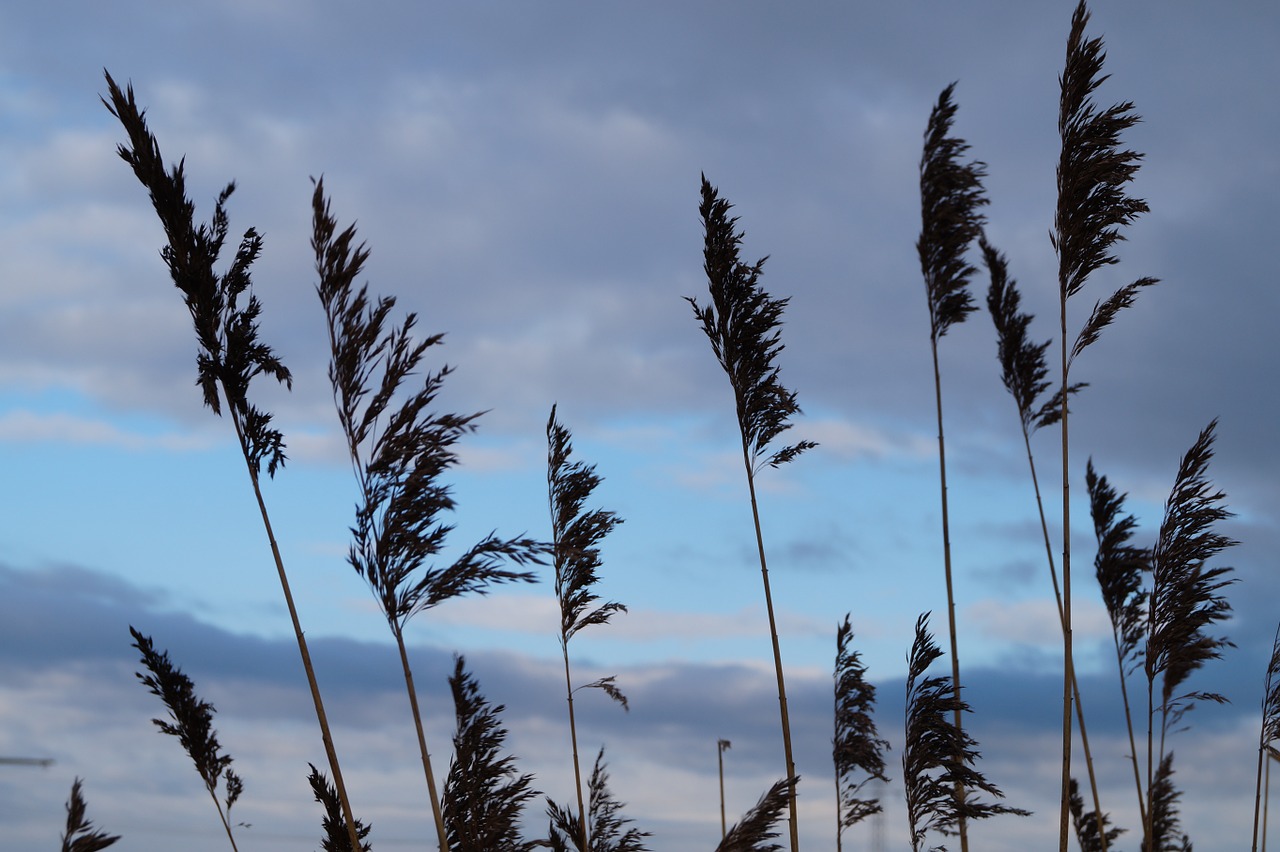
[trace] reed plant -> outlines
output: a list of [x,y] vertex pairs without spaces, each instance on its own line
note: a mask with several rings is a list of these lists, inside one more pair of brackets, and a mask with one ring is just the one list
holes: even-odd
[[62,836],[62,852],[98,852],[115,844],[120,838],[97,829],[87,817],[87,805],[83,796],[81,778],[75,777],[66,806],[67,814],[65,830]]
[[524,806],[540,793],[532,787],[533,776],[518,773],[515,758],[502,753],[507,734],[500,721],[505,705],[493,705],[480,693],[478,683],[467,670],[463,656],[455,656],[454,672],[449,679],[456,711],[457,725],[453,743],[454,753],[444,785],[443,809],[449,843],[443,848],[452,852],[529,852],[543,843],[521,840],[520,821]]
[[[969,705],[958,695],[950,678],[925,675],[933,663],[943,655],[928,629],[930,612],[918,617],[912,648],[908,656],[908,675],[906,683],[906,717],[902,764],[907,816],[913,852],[919,852],[929,833],[934,832],[947,836],[957,836],[963,821],[989,818],[1000,814],[1029,815],[1029,811],[997,803],[987,803],[976,798],[972,791],[980,791],[1001,799],[1004,794],[975,767],[979,754],[977,742],[953,721],[956,713],[970,712]],[[963,796],[956,794],[959,787],[970,792]]]
[[[621,815],[624,804],[616,799],[609,785],[609,776],[604,758],[605,749],[602,747],[597,754],[588,783],[589,805],[586,817],[591,823],[590,829],[585,831],[579,823],[582,817],[549,799],[547,811],[550,823],[547,845],[556,852],[567,852],[571,849],[585,852],[650,852],[644,840],[652,835],[631,825],[634,821]],[[580,846],[581,839],[591,837],[590,846]]]
[[[986,167],[981,161],[961,162],[969,148],[964,140],[949,134],[958,108],[952,99],[955,83],[943,89],[928,119],[920,165],[920,183],[922,227],[916,246],[924,279],[929,313],[938,438],[944,570],[952,668],[952,683],[957,703],[953,725],[962,731],[962,717],[958,707],[961,688],[951,551],[941,379],[938,350],[939,341],[953,325],[964,321],[976,308],[967,286],[976,269],[965,259],[971,243],[981,235],[984,219],[979,209],[988,203],[981,186]],[[969,852],[963,800],[966,793],[962,784],[953,789],[957,799],[958,830],[962,851]]]
[[129,140],[116,149],[148,192],[167,239],[161,256],[191,315],[199,349],[197,357],[197,385],[201,388],[204,404],[219,416],[227,412],[243,455],[306,674],[328,762],[346,821],[352,832],[350,838],[353,849],[358,846],[351,809],[310,654],[262,491],[260,477],[264,461],[271,478],[286,460],[283,433],[271,426],[272,415],[248,401],[249,385],[262,374],[292,388],[291,372],[258,336],[261,305],[251,287],[250,269],[262,250],[262,238],[253,227],[246,231],[225,273],[215,272],[230,228],[226,206],[236,186],[229,182],[217,198],[211,223],[196,224],[194,203],[186,195],[184,160],[167,170],[159,146],[137,102],[131,84],[122,91],[108,72],[104,72],[109,96],[101,101],[121,123]]
[[1075,835],[1081,852],[1106,852],[1126,829],[1111,826],[1110,815],[1084,811],[1084,801],[1080,795],[1078,782],[1073,778],[1070,785],[1070,799],[1069,803]]
[[1273,648],[1267,667],[1262,706],[1262,720],[1259,738],[1259,748],[1253,826],[1253,852],[1257,852],[1259,836],[1259,818],[1262,802],[1264,761],[1269,774],[1268,750],[1276,740],[1280,738],[1280,625],[1278,625],[1273,644]]
[[453,526],[440,518],[456,508],[450,487],[439,480],[457,461],[455,442],[474,430],[478,414],[438,413],[431,409],[451,367],[426,372],[415,390],[408,385],[419,374],[427,351],[443,341],[441,333],[415,340],[416,313],[408,313],[398,326],[388,323],[397,300],[387,295],[371,302],[366,285],[354,286],[370,253],[363,243],[357,244],[354,224],[339,232],[321,179],[313,191],[313,248],[319,282],[316,288],[326,316],[331,353],[328,375],[360,496],[347,561],[370,587],[396,641],[418,742],[440,849],[448,850],[446,831],[404,637],[405,626],[411,617],[454,597],[474,592],[484,593],[491,584],[535,580],[533,573],[503,568],[508,561],[518,566],[540,562],[546,545],[527,537],[501,538],[491,533],[442,568],[430,563],[443,549]]
[[[796,393],[783,386],[776,360],[784,347],[780,338],[781,317],[790,299],[771,297],[759,283],[766,257],[750,265],[741,260],[740,249],[744,234],[736,228],[737,218],[729,215],[732,206],[702,175],[700,215],[704,225],[704,271],[708,280],[711,303],[701,307],[693,297],[686,297],[732,387],[768,617],[777,682],[787,778],[796,778],[785,686],[785,680],[755,486],[756,475],[765,467],[776,468],[817,445],[804,440],[771,452],[771,442],[790,427],[790,418],[800,412]],[[795,795],[788,797],[791,852],[799,850]]]
[[551,543],[556,595],[560,612],[559,640],[563,656],[579,826],[581,849],[590,849],[590,825],[587,819],[583,794],[573,693],[582,688],[599,688],[628,710],[627,699],[617,686],[612,675],[575,688],[572,683],[568,650],[570,640],[586,626],[607,624],[614,614],[627,611],[623,604],[611,601],[596,606],[599,597],[591,590],[598,580],[598,570],[602,564],[598,545],[623,519],[610,511],[600,509],[584,510],[584,504],[602,480],[593,465],[572,460],[572,437],[570,431],[556,419],[556,408],[553,404],[546,428],[548,444],[548,495],[553,534]]
[[[321,770],[309,763],[310,771],[308,781],[316,801],[323,806],[322,828],[324,835],[321,840],[321,852],[355,852],[352,846],[348,829],[335,788]],[[371,830],[371,825],[358,819],[355,823],[355,835],[360,843],[359,852],[369,852],[372,845],[365,840]]]
[[[157,652],[151,639],[130,626],[130,632],[134,639],[133,647],[141,653],[141,661],[148,673],[134,674],[150,692],[160,698],[168,711],[169,721],[157,718],[152,720],[161,733],[177,737],[191,760],[217,810],[222,825],[233,850],[238,850],[229,819],[230,810],[243,791],[243,781],[231,767],[233,758],[222,750],[213,726],[214,706],[196,695],[194,684],[170,659],[167,652]],[[219,785],[223,787],[225,799],[219,800]]]
[[714,852],[780,852],[784,847],[771,841],[779,836],[775,826],[790,802],[794,798],[797,778],[780,780],[771,786],[756,804],[739,821],[729,828]]
[[1126,495],[1118,493],[1105,477],[1097,473],[1090,458],[1087,464],[1086,479],[1097,545],[1095,572],[1112,629],[1121,693],[1130,745],[1130,757],[1138,799],[1140,820],[1145,824],[1146,804],[1127,686],[1128,679],[1142,664],[1149,592],[1144,587],[1144,577],[1151,571],[1151,550],[1129,544],[1138,526],[1134,515],[1121,516]]
[[889,749],[889,742],[880,737],[872,715],[877,688],[866,679],[866,669],[859,652],[851,649],[853,634],[850,618],[847,614],[837,630],[837,650],[834,671],[834,712],[833,760],[835,767],[836,799],[836,850],[841,852],[843,832],[866,818],[882,812],[883,808],[878,798],[862,798],[862,788],[873,779],[886,783],[884,751]]
[[[1156,764],[1164,774],[1167,738],[1186,713],[1200,702],[1226,703],[1227,699],[1219,693],[1202,691],[1182,692],[1189,676],[1234,645],[1228,638],[1206,632],[1230,617],[1232,607],[1222,591],[1236,581],[1229,576],[1234,569],[1226,566],[1209,566],[1208,561],[1238,542],[1216,531],[1215,526],[1233,515],[1225,506],[1225,493],[1214,488],[1205,475],[1214,450],[1216,419],[1202,431],[1182,459],[1152,554],[1152,583],[1148,599],[1146,645],[1143,663],[1147,681],[1147,837],[1160,837],[1161,815],[1155,811],[1158,801],[1171,795],[1156,788]],[[1155,740],[1155,714],[1160,713],[1158,746]]]
[[[984,235],[979,238],[981,251],[990,276],[987,303],[997,334],[997,352],[1003,383],[1014,399],[1019,418],[1050,576],[1060,625],[1065,625],[1063,601],[1054,560],[1044,505],[1030,439],[1037,430],[1057,423],[1061,417],[1060,389],[1043,402],[1043,395],[1051,386],[1046,354],[1052,340],[1034,344],[1029,338],[1029,328],[1033,316],[1020,310],[1021,297],[1016,280],[1009,275],[1007,258],[990,244]],[[1097,823],[1095,834],[1103,852],[1107,852],[1110,837],[1101,821],[1103,817],[1079,684],[1073,667],[1071,674],[1071,685]],[[1079,383],[1066,389],[1068,394],[1076,393],[1086,385]]]
[[[1120,230],[1149,209],[1143,200],[1126,195],[1126,185],[1133,180],[1143,155],[1120,147],[1120,135],[1140,120],[1129,101],[1099,109],[1092,95],[1107,78],[1101,73],[1105,57],[1102,39],[1084,37],[1090,16],[1085,0],[1080,0],[1073,14],[1060,86],[1059,134],[1062,142],[1057,170],[1058,198],[1051,238],[1058,260],[1060,332],[1060,388],[1071,388],[1069,368],[1080,353],[1094,342],[1120,311],[1132,305],[1139,291],[1158,282],[1146,276],[1118,289],[1107,299],[1098,301],[1072,343],[1068,343],[1068,301],[1080,293],[1090,276],[1102,267],[1119,263],[1113,251],[1117,242],[1124,238]],[[1062,565],[1063,662],[1062,767],[1059,851],[1066,852],[1069,829],[1069,792],[1071,765],[1073,674],[1069,409],[1067,392],[1059,395],[1061,407],[1062,507],[1063,548]]]

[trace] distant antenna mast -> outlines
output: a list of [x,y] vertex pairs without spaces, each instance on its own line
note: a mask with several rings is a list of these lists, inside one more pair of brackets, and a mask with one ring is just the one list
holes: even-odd
[[0,765],[25,765],[47,767],[53,765],[54,760],[50,758],[5,757],[0,756]]

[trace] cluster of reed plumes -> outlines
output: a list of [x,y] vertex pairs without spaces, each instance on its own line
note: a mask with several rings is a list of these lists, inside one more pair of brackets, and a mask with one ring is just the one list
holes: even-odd
[[[643,852],[651,836],[627,818],[611,792],[602,748],[584,785],[574,701],[581,689],[598,690],[627,710],[627,698],[613,676],[577,684],[570,665],[569,642],[587,627],[604,627],[627,607],[598,597],[602,541],[624,519],[589,503],[601,479],[594,466],[573,458],[572,436],[553,405],[547,422],[549,538],[489,533],[448,564],[438,564],[457,507],[445,477],[458,460],[454,446],[477,427],[480,414],[439,412],[434,406],[451,368],[425,366],[443,335],[416,336],[416,315],[393,321],[396,300],[355,284],[370,254],[353,227],[339,228],[322,181],[315,181],[312,203],[316,288],[327,321],[333,398],[359,493],[347,562],[368,585],[396,642],[439,849],[460,852],[550,849],[601,852]],[[916,243],[929,311],[937,427],[950,672],[929,674],[944,654],[929,631],[929,613],[919,615],[910,649],[900,766],[913,851],[953,835],[967,852],[972,820],[1024,815],[979,768],[979,743],[966,731],[951,555],[940,340],[980,308],[970,289],[980,260],[990,280],[986,303],[993,321],[1002,380],[1016,403],[1063,639],[1062,785],[1059,850],[1074,836],[1082,852],[1112,849],[1122,832],[1102,806],[1073,662],[1069,407],[1087,386],[1070,375],[1076,359],[1155,279],[1144,276],[1096,303],[1080,330],[1068,338],[1067,305],[1099,268],[1117,263],[1116,245],[1147,204],[1127,194],[1142,156],[1121,146],[1120,136],[1139,119],[1128,102],[1100,109],[1092,97],[1104,80],[1102,40],[1085,36],[1090,13],[1081,1],[1072,19],[1061,83],[1058,201],[1051,237],[1059,263],[1060,357],[1056,379],[1047,358],[1054,341],[1034,339],[1007,259],[985,235],[985,162],[968,159],[969,145],[952,132],[958,115],[955,83],[943,89],[927,120],[920,166],[921,232]],[[1207,476],[1217,422],[1205,427],[1179,465],[1156,541],[1148,548],[1133,543],[1138,521],[1124,512],[1124,497],[1089,461],[1085,473],[1097,546],[1094,571],[1111,622],[1128,733],[1143,850],[1190,849],[1180,824],[1170,741],[1195,703],[1226,698],[1187,687],[1188,679],[1232,644],[1213,629],[1230,615],[1231,568],[1209,564],[1234,542],[1216,529],[1230,514]],[[249,399],[250,381],[262,374],[288,385],[292,375],[258,335],[259,305],[249,279],[263,241],[249,228],[224,273],[215,272],[230,228],[226,208],[234,183],[220,193],[210,224],[197,223],[185,190],[183,162],[167,168],[134,94],[107,75],[107,105],[129,136],[119,152],[148,191],[168,241],[162,256],[191,313],[199,347],[197,375],[206,406],[232,421],[298,641],[326,753],[327,772],[310,765],[310,783],[321,809],[324,850],[369,849],[370,826],[355,815],[259,480],[263,465],[272,477],[286,464],[284,437]],[[528,807],[542,795],[505,749],[504,706],[489,703],[460,655],[449,683],[457,716],[451,761],[438,785],[403,632],[409,619],[453,598],[535,578],[535,566],[550,566],[557,595],[575,791],[565,805],[546,797],[546,834],[527,838]],[[802,409],[780,376],[781,324],[788,299],[772,297],[762,284],[765,260],[742,260],[744,235],[729,203],[703,175],[700,206],[709,301],[688,300],[733,393],[777,680],[783,764],[778,779],[735,826],[726,824],[721,783],[722,851],[780,850],[783,831],[792,852],[798,851],[797,786],[783,664],[756,491],[756,477],[817,446],[809,440],[774,446]],[[890,778],[889,747],[875,720],[876,691],[855,648],[851,613],[836,627],[832,738],[838,851],[845,831],[883,809],[866,785]],[[213,801],[233,850],[237,844],[228,813],[245,788],[213,731],[213,708],[150,638],[130,627],[145,672],[137,677],[164,702],[170,717],[155,724],[181,741]],[[1030,438],[1036,430],[1057,426],[1062,433],[1062,551],[1055,557]],[[1258,762],[1259,806],[1265,757],[1280,738],[1280,639],[1279,633],[1266,678]],[[77,781],[72,791],[64,850],[102,849],[117,839],[91,828]],[[1071,760],[1077,730],[1086,760],[1089,796],[1082,794]],[[1146,684],[1146,728],[1130,699],[1132,680],[1140,676]]]

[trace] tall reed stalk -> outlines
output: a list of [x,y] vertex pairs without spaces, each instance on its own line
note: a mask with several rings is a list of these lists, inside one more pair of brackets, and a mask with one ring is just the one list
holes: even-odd
[[853,633],[848,613],[837,630],[837,651],[834,670],[834,718],[833,759],[835,771],[837,813],[836,850],[841,852],[844,831],[866,818],[883,812],[883,808],[878,798],[861,798],[862,788],[873,779],[886,783],[884,752],[890,744],[880,737],[872,715],[877,689],[866,678],[866,668],[859,652],[851,649]]
[[507,560],[519,566],[538,561],[546,546],[526,537],[502,539],[491,533],[442,569],[428,563],[442,552],[452,527],[440,517],[456,508],[450,488],[438,479],[458,461],[453,447],[461,437],[473,431],[479,414],[436,413],[431,408],[451,368],[426,373],[415,391],[407,385],[418,374],[427,350],[443,341],[441,333],[415,341],[416,314],[409,313],[398,327],[387,325],[396,298],[380,297],[372,304],[365,286],[353,286],[370,254],[363,243],[357,245],[354,224],[339,233],[321,179],[313,192],[313,247],[319,280],[317,291],[326,315],[331,351],[329,378],[360,495],[347,560],[371,588],[396,642],[410,704],[440,849],[450,848],[403,633],[409,618],[446,600],[472,592],[484,593],[491,584],[535,580],[533,573],[500,568]]
[[[969,279],[976,270],[964,258],[972,242],[980,236],[984,219],[978,209],[988,203],[981,188],[986,166],[978,160],[963,165],[960,160],[970,148],[963,140],[949,135],[957,109],[952,100],[955,83],[944,88],[928,120],[920,165],[922,228],[916,246],[924,279],[930,318],[930,338],[934,378],[938,436],[943,552],[952,671],[952,683],[957,703],[954,718],[956,729],[962,730],[963,723],[959,703],[961,689],[950,537],[944,429],[938,343],[952,325],[963,321],[976,307],[968,290]],[[964,807],[958,807],[960,844],[963,852],[968,852],[968,839]],[[964,802],[964,786],[956,785],[957,806]]]
[[975,767],[979,754],[976,741],[950,718],[956,713],[969,712],[969,705],[956,694],[952,681],[945,677],[926,677],[927,670],[942,654],[928,629],[929,613],[924,613],[917,620],[913,644],[908,656],[908,676],[906,684],[906,717],[902,764],[907,816],[913,852],[918,852],[930,831],[955,836],[965,821],[992,817],[1001,814],[1029,815],[1028,811],[1004,805],[981,802],[972,793],[962,797],[956,794],[957,788],[982,791],[999,798],[1004,794]]
[[[781,317],[789,299],[774,299],[758,284],[766,257],[751,265],[741,262],[739,251],[744,234],[734,229],[738,218],[728,216],[732,207],[703,176],[701,182],[700,214],[704,225],[704,270],[708,279],[711,304],[702,308],[693,297],[686,297],[712,346],[713,351],[731,383],[740,430],[742,450],[770,630],[777,682],[787,779],[796,779],[783,667],[755,487],[755,477],[765,466],[776,468],[817,445],[809,440],[769,453],[769,443],[790,427],[789,418],[800,411],[795,394],[781,383],[775,360],[784,347],[780,340]],[[791,851],[799,851],[795,791],[788,797]]]
[[1130,755],[1142,823],[1146,822],[1146,800],[1139,767],[1139,759],[1127,686],[1128,677],[1142,664],[1143,649],[1142,644],[1146,629],[1148,593],[1143,587],[1143,577],[1151,568],[1151,550],[1129,544],[1138,523],[1132,515],[1121,517],[1125,495],[1118,493],[1105,477],[1097,474],[1090,458],[1086,472],[1086,483],[1090,498],[1091,511],[1098,547],[1095,559],[1095,572],[1112,628],[1123,704],[1130,745]]
[[309,685],[323,743],[347,825],[353,850],[359,847],[353,817],[315,673],[260,485],[261,466],[265,460],[269,477],[285,462],[283,434],[270,426],[272,415],[249,403],[247,395],[251,380],[262,373],[291,388],[291,374],[270,348],[258,340],[258,318],[262,308],[251,288],[250,269],[262,249],[262,239],[252,227],[246,232],[227,271],[220,275],[214,271],[228,234],[229,222],[225,207],[236,185],[230,182],[217,198],[211,224],[194,224],[194,205],[186,196],[183,160],[167,171],[161,152],[129,85],[124,92],[104,70],[109,96],[103,103],[121,123],[130,141],[116,149],[149,193],[154,208],[164,228],[167,241],[161,255],[191,314],[200,352],[197,357],[198,379],[205,405],[220,416],[225,407],[239,443],[267,537]]
[[718,739],[717,744],[719,781],[720,811],[722,830],[722,842],[727,834],[726,808],[724,784],[724,766],[723,753],[731,747],[731,741],[724,739]]
[[[1123,237],[1118,229],[1149,209],[1144,201],[1126,196],[1123,187],[1135,177],[1142,155],[1119,147],[1120,134],[1140,121],[1129,101],[1099,111],[1091,96],[1106,78],[1101,72],[1105,56],[1101,38],[1085,39],[1084,32],[1090,17],[1085,1],[1080,1],[1073,14],[1060,90],[1059,132],[1062,147],[1057,171],[1058,200],[1051,240],[1059,260],[1060,346],[1060,388],[1070,388],[1069,369],[1074,358],[1092,343],[1121,310],[1131,305],[1140,289],[1157,283],[1155,278],[1140,278],[1097,304],[1072,345],[1068,345],[1067,301],[1080,292],[1090,275],[1101,267],[1119,262],[1111,250]],[[1069,834],[1072,724],[1073,671],[1069,419],[1067,392],[1059,396],[1061,406],[1062,508],[1063,546],[1062,569],[1064,679],[1061,798],[1059,851],[1066,852]]]
[[[1211,421],[1182,459],[1152,554],[1152,584],[1147,611],[1148,618],[1144,667],[1147,680],[1147,837],[1156,837],[1157,815],[1154,809],[1162,793],[1155,788],[1155,764],[1164,772],[1167,736],[1197,701],[1225,703],[1227,699],[1216,692],[1181,692],[1188,677],[1210,660],[1221,658],[1223,649],[1235,646],[1229,639],[1205,633],[1214,625],[1229,618],[1232,607],[1221,591],[1235,581],[1227,576],[1234,570],[1224,566],[1208,567],[1209,560],[1238,542],[1213,530],[1215,525],[1233,515],[1224,505],[1225,493],[1214,489],[1205,474],[1212,458],[1216,421]],[[1155,713],[1161,714],[1158,747],[1154,738]],[[1157,679],[1160,683],[1159,704],[1155,703]]]
[[1269,775],[1269,761],[1267,761],[1267,751],[1271,744],[1280,738],[1280,625],[1278,625],[1274,640],[1272,653],[1267,667],[1262,706],[1262,721],[1259,739],[1257,778],[1255,792],[1255,804],[1253,824],[1253,852],[1257,852],[1258,846],[1259,822],[1263,789],[1263,778],[1264,760]]
[[[192,680],[172,663],[167,652],[157,652],[151,639],[130,626],[130,632],[148,674],[135,673],[140,682],[161,699],[169,714],[169,721],[152,719],[161,733],[177,737],[190,758],[215,806],[233,852],[239,852],[229,821],[230,810],[243,791],[243,782],[231,767],[233,760],[229,754],[223,753],[213,726],[214,706],[197,695]],[[225,811],[218,794],[219,784],[225,785]]]
[[[592,591],[602,564],[598,545],[623,519],[612,512],[599,509],[584,511],[583,505],[602,480],[592,465],[570,460],[572,453],[571,432],[556,419],[556,408],[553,404],[547,425],[548,453],[548,494],[553,536],[551,544],[555,578],[555,588],[561,616],[559,637],[563,656],[576,793],[581,834],[581,850],[590,850],[590,831],[584,803],[573,694],[568,648],[571,638],[586,626],[607,624],[613,615],[627,610],[622,603],[608,602],[593,608],[598,598]],[[599,688],[627,709],[627,701],[610,675],[579,688]]]
[[[1019,310],[1021,298],[1015,280],[1008,275],[1007,259],[982,236],[979,243],[991,281],[987,296],[987,305],[997,332],[998,356],[1001,365],[1003,383],[1014,399],[1018,413],[1051,581],[1061,626],[1065,624],[1063,604],[1030,437],[1038,429],[1057,423],[1061,416],[1060,390],[1041,404],[1040,397],[1050,386],[1047,377],[1049,371],[1045,354],[1052,341],[1036,344],[1028,340],[1028,328],[1033,317]],[[1107,818],[1102,811],[1078,680],[1073,666],[1071,673],[1071,685],[1094,806],[1097,842],[1102,852],[1107,852],[1110,838],[1103,821]],[[1066,389],[1074,394],[1085,385],[1078,384]]]

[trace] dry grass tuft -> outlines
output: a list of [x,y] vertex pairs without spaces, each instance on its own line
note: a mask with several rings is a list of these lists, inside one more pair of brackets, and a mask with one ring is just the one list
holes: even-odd
[[69,799],[66,805],[67,813],[66,830],[62,837],[62,852],[98,852],[113,845],[119,838],[96,829],[86,815],[87,805],[81,793],[81,781],[78,777],[73,780]]

